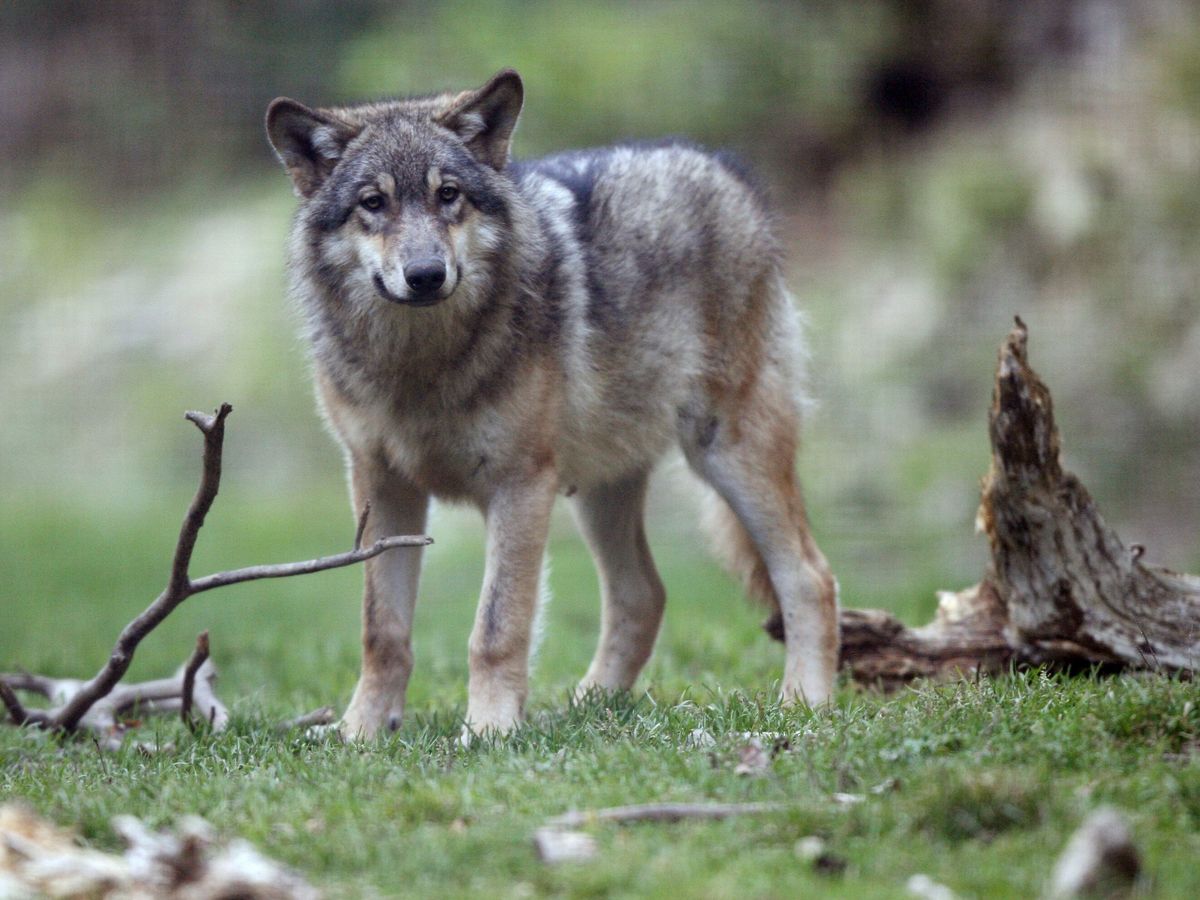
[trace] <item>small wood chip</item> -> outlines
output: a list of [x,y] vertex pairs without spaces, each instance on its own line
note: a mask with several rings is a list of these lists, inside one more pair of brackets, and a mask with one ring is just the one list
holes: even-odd
[[950,888],[933,880],[929,875],[918,873],[910,877],[906,883],[906,890],[909,895],[922,900],[956,900],[956,895]]
[[837,804],[841,806],[852,806],[861,803],[866,799],[864,795],[840,792],[836,792],[831,795],[831,799]]
[[814,862],[826,849],[826,843],[820,836],[808,836],[798,840],[794,847],[795,856],[806,862]]
[[597,847],[593,838],[582,832],[550,827],[543,827],[536,830],[534,837],[534,846],[539,860],[544,863],[554,865],[566,862],[577,862],[589,860],[597,855]]
[[813,870],[821,874],[833,876],[842,874],[847,866],[847,860],[829,851],[825,840],[818,836],[813,835],[802,838],[795,843],[794,850],[795,854],[798,858],[812,866]]
[[1126,819],[1115,809],[1103,807],[1092,812],[1070,839],[1054,867],[1050,897],[1065,898],[1096,895],[1110,897],[1124,896],[1132,891],[1141,869],[1140,857]]

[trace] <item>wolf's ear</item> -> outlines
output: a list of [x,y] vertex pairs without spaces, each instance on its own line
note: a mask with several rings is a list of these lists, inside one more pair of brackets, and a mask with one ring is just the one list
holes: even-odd
[[333,169],[350,140],[358,133],[348,124],[324,112],[311,109],[289,98],[277,98],[269,105],[266,116],[266,127],[269,140],[292,180],[298,194],[305,198],[313,196]]
[[523,83],[517,72],[510,68],[497,73],[483,88],[460,95],[449,110],[437,117],[437,122],[457,134],[476,158],[498,170],[503,169],[508,159],[510,141],[523,104]]

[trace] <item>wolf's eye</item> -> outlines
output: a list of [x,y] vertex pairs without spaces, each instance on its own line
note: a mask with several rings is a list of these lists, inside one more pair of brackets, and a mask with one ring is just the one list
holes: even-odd
[[439,199],[444,203],[448,204],[453,202],[458,197],[460,192],[458,188],[452,185],[447,184],[441,186],[437,193]]
[[371,194],[364,197],[360,200],[360,205],[365,209],[372,212],[381,210],[385,204],[384,198],[378,194]]

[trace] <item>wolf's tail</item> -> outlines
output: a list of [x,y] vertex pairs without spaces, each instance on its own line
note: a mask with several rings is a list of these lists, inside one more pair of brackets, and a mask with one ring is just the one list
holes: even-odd
[[766,564],[751,537],[727,503],[713,491],[709,491],[707,501],[704,505],[703,525],[718,560],[726,569],[740,579],[748,597],[764,606],[771,614],[762,626],[774,640],[784,641],[783,623],[778,597],[772,584]]

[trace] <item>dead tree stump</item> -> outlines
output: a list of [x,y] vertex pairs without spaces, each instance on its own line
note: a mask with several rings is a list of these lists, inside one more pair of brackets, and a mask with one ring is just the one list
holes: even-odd
[[1200,667],[1200,578],[1142,564],[1139,545],[1126,546],[1104,521],[1088,491],[1074,475],[1063,470],[1050,392],[1027,362],[1027,328],[1019,319],[1000,350],[989,423],[993,461],[983,483],[978,520],[989,541],[991,558],[981,583],[956,593],[942,591],[935,621],[919,628],[907,628],[889,613],[877,610],[845,610],[841,612],[842,664],[857,681],[894,687],[916,677],[939,677],[1006,670],[1010,665],[1043,664],[1064,668],[1099,666],[1189,673]]

